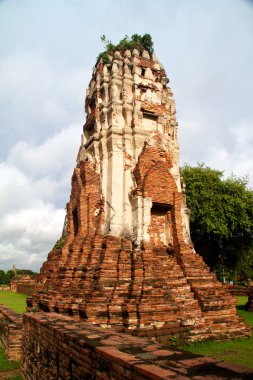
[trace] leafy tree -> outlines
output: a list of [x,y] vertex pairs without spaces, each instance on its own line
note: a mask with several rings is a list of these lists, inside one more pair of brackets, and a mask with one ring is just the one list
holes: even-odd
[[15,275],[14,271],[12,270],[8,270],[5,275],[5,283],[8,284],[9,284],[11,280]]
[[27,269],[16,269],[17,275],[35,275],[38,273],[31,271],[33,270]]
[[0,270],[0,284],[5,284],[5,271],[4,270]]
[[253,277],[253,191],[247,188],[247,178],[239,178],[233,175],[226,179],[223,178],[223,172],[208,167],[203,164],[193,167],[186,165],[182,168],[183,177],[186,184],[186,192],[187,204],[191,211],[191,235],[197,251],[202,255],[207,263],[213,268],[221,265],[232,271],[235,278],[238,272],[246,277]]

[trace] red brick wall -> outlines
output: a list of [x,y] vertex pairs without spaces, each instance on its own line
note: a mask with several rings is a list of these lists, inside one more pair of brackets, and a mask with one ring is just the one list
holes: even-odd
[[34,292],[36,282],[34,278],[30,278],[30,276],[29,275],[25,275],[23,276],[17,276],[12,279],[10,285],[11,290],[15,292],[30,295]]
[[[167,211],[167,219],[171,243],[171,245],[177,246],[180,242],[183,243],[183,235],[181,213],[182,198],[183,196],[177,189],[176,183],[169,171],[172,165],[172,158],[158,143],[154,146],[150,147],[145,147],[139,157],[138,162],[134,171],[137,187],[135,191],[140,192],[145,197],[151,197],[153,204],[163,205]],[[160,234],[164,232],[164,227],[161,217],[159,222],[153,212],[153,216],[151,213],[151,225],[149,231],[151,235],[151,243],[155,244],[155,241]]]
[[22,328],[22,315],[16,313],[9,309],[4,305],[0,304],[0,339],[1,343],[4,348],[5,352],[7,355],[8,359],[13,360],[20,360],[21,354],[21,350]]
[[202,379],[240,379],[253,378],[253,370],[244,368],[199,355],[175,349],[141,338],[118,332],[113,329],[102,329],[87,323],[75,321],[71,318],[53,313],[48,314],[40,313],[25,314],[24,319],[22,355],[22,374],[26,380],[65,379],[79,380],[84,379],[109,380],[145,380],[194,379],[198,377]]

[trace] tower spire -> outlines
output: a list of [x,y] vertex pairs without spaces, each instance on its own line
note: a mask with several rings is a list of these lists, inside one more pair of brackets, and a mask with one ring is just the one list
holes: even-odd
[[76,315],[92,323],[108,327],[113,326],[139,334],[155,335],[158,340],[176,336],[191,341],[213,338],[250,335],[250,330],[236,314],[234,300],[210,272],[203,260],[195,251],[190,238],[189,225],[189,211],[186,204],[180,176],[179,165],[178,127],[172,91],[167,85],[168,79],[162,66],[151,51],[134,49],[114,50],[106,57],[101,57],[94,70],[86,95],[85,108],[87,115],[73,176],[70,200],[67,207],[67,215],[62,248],[57,244],[42,267],[36,292],[29,302],[30,308],[38,304],[41,309]]

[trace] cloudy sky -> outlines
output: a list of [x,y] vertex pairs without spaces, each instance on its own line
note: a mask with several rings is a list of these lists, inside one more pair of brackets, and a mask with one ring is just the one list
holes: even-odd
[[14,263],[18,268],[39,269],[48,252],[61,234],[65,211],[65,205],[69,198],[71,177],[85,119],[84,106],[85,93],[97,55],[104,49],[99,37],[104,34],[116,44],[125,35],[150,33],[153,37],[156,54],[165,67],[175,98],[180,129],[179,136],[181,147],[181,163],[204,162],[214,168],[224,170],[226,174],[248,175],[253,187],[253,22],[253,1],[247,0],[69,0],[0,0],[0,143],[0,269],[10,269]]

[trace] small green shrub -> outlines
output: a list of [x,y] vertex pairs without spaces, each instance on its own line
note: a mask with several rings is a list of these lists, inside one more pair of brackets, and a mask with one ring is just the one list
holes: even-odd
[[55,244],[53,248],[53,250],[59,249],[63,247],[65,245],[66,241],[67,240],[65,236],[62,236]]
[[117,50],[120,51],[137,49],[139,51],[148,50],[151,54],[154,51],[152,37],[148,34],[147,33],[143,35],[144,36],[138,34],[134,34],[130,37],[126,35],[123,39],[120,40],[118,44],[114,44],[103,35],[101,37],[101,41],[104,43],[105,47],[105,51],[99,54],[97,58],[97,62],[99,62],[101,58],[104,64],[105,63],[110,63],[110,55]]

